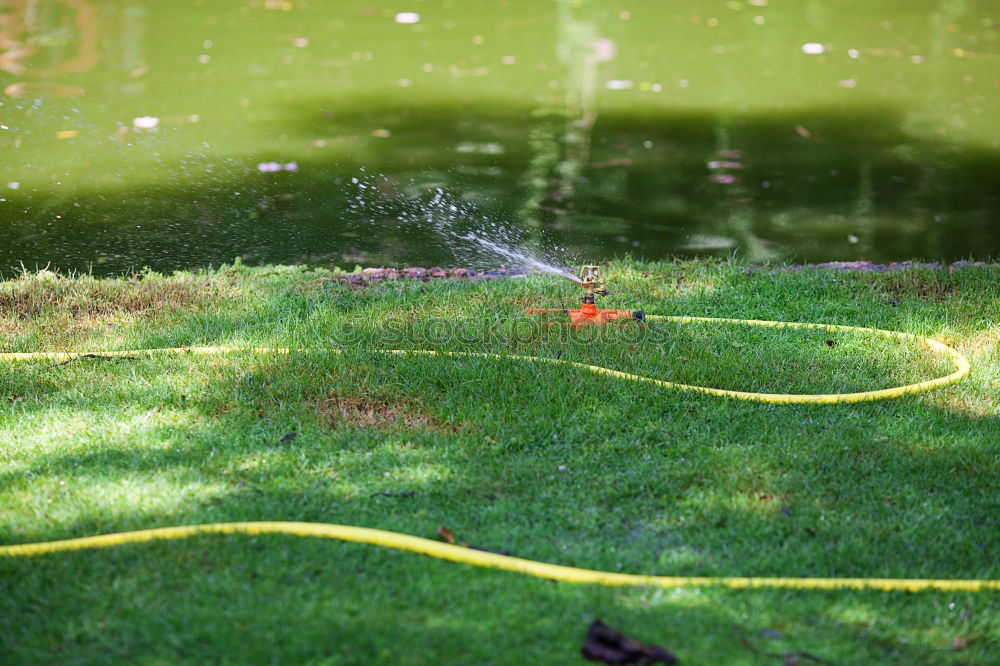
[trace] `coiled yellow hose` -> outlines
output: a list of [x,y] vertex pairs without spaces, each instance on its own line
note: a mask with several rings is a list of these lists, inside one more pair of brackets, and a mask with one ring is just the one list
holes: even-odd
[[[692,577],[640,575],[597,571],[540,562],[486,552],[389,531],[345,525],[276,521],[208,524],[159,528],[30,544],[0,546],[0,556],[35,556],[49,553],[163,540],[181,539],[203,534],[278,534],[335,539],[410,551],[433,557],[475,566],[496,568],[562,582],[619,586],[648,586],[667,587],[722,586],[731,588],[864,589],[916,591],[928,589],[952,591],[1000,590],[1000,580],[848,578]],[[371,350],[375,353],[509,359],[567,365],[620,379],[650,383],[662,387],[774,404],[835,404],[887,399],[921,392],[959,381],[971,371],[966,357],[953,348],[932,339],[894,331],[838,325],[752,320],[646,315],[650,321],[702,322],[774,327],[818,329],[829,332],[848,331],[862,332],[915,341],[951,358],[957,367],[950,375],[894,388],[846,394],[774,394],[738,391],[680,384],[591,365],[550,358],[500,354],[422,350]],[[0,361],[51,360],[63,361],[86,356],[109,357],[162,354],[215,354],[248,351],[258,353],[289,354],[288,348],[214,346],[100,352],[36,352],[0,354]]]

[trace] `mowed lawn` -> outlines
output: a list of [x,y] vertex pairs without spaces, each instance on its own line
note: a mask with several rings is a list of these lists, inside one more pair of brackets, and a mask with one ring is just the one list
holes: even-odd
[[[735,401],[596,375],[573,367],[494,358],[386,355],[378,349],[428,349],[530,355],[582,362],[683,383],[766,392],[847,392],[890,387],[948,374],[952,363],[915,343],[863,334],[660,322],[588,332],[540,325],[525,308],[574,306],[580,289],[569,281],[540,276],[490,281],[406,279],[361,286],[323,269],[232,266],[201,273],[103,279],[38,272],[0,281],[0,352],[131,350],[199,345],[292,348],[289,354],[242,352],[0,362],[0,544],[17,544],[163,526],[254,520],[312,521],[373,527],[436,539],[442,527],[460,543],[547,562],[620,572],[702,576],[1000,578],[1000,267],[909,268],[865,273],[699,262],[640,264],[620,260],[603,269],[614,293],[601,305],[658,314],[784,320],[881,328],[929,336],[952,345],[970,359],[973,373],[960,383],[915,396],[862,404],[781,406]],[[675,653],[683,664],[1000,664],[1000,593],[692,588],[609,588],[560,583],[360,544],[272,535],[214,536],[27,557],[0,557],[0,664],[578,664],[585,628],[594,619]]]

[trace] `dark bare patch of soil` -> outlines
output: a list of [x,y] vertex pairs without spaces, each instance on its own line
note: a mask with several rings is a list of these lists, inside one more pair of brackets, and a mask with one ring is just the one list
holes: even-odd
[[371,397],[349,396],[333,394],[319,404],[319,410],[325,422],[332,428],[344,426],[355,428],[371,428],[388,431],[403,429],[415,429],[438,432],[453,432],[459,429],[455,425],[432,417],[415,401],[404,397],[380,396]]

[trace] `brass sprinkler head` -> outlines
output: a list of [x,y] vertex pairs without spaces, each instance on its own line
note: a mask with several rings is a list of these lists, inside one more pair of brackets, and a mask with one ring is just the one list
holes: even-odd
[[585,304],[595,304],[594,295],[607,296],[609,292],[605,286],[604,280],[601,274],[600,267],[596,265],[583,265],[579,275],[584,291],[584,295],[581,301]]

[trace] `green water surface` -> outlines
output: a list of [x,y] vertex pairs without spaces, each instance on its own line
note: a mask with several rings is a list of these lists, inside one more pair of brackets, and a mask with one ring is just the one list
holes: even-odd
[[[734,253],[755,261],[978,259],[1000,256],[1000,6],[993,0],[631,0],[627,2],[404,0],[399,3],[297,0],[0,0],[0,272],[8,275],[21,264],[110,273],[150,266],[161,271],[231,261],[347,265],[462,263],[426,225],[398,222],[392,204],[443,189],[478,212],[468,224],[502,223],[524,240],[566,248],[558,257],[568,263],[630,253],[637,257]],[[375,186],[381,206],[357,199],[358,174]]]

